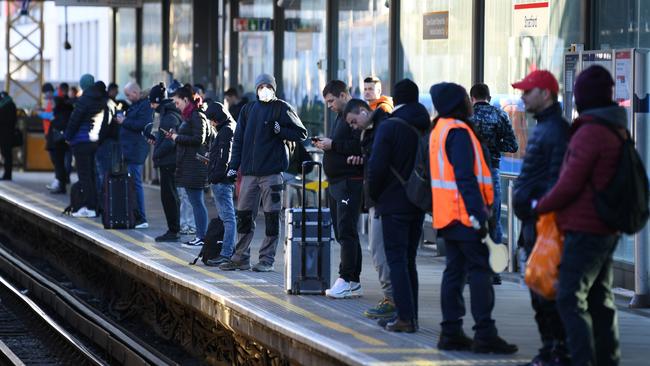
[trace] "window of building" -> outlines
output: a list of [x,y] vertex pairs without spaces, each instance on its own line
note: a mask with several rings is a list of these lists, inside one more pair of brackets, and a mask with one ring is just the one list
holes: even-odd
[[400,43],[403,49],[404,77],[412,79],[418,86],[422,95],[420,101],[431,109],[431,103],[428,91],[432,84],[444,81],[457,83],[467,88],[471,86],[471,64],[472,54],[471,50],[472,30],[472,0],[423,0],[419,1],[402,1],[400,11]]
[[285,7],[285,18],[283,76],[284,99],[294,106],[304,124],[312,135],[323,134],[324,106],[321,92],[326,83],[326,68],[317,66],[326,60],[326,0],[314,0],[298,2],[293,6]]
[[273,16],[273,2],[265,0],[242,0],[239,4],[239,18],[234,20],[232,26],[237,26],[238,31],[236,33],[239,38],[239,55],[238,78],[239,82],[243,87],[245,93],[250,97],[254,98],[255,88],[254,82],[256,77],[262,73],[273,74],[274,65],[273,58],[274,51],[273,32],[271,27]]
[[[116,15],[117,38],[116,42],[117,46],[116,53],[116,68],[115,82],[120,86],[120,90],[123,96],[123,87],[130,81],[135,80],[136,64],[136,42],[135,33],[136,25],[135,8],[120,8]],[[73,26],[73,32],[79,29]]]
[[[375,75],[385,82],[389,79],[389,10],[384,0],[370,0],[366,1],[350,0],[340,0],[339,4],[338,23],[338,49],[339,59],[338,72],[339,78],[345,82],[351,87],[353,97],[362,98],[363,80],[370,75]],[[389,85],[382,85],[385,91],[390,90]]]
[[173,77],[182,83],[192,83],[193,31],[193,4],[192,0],[172,0],[170,6],[170,58],[169,63],[170,71],[173,75]]
[[142,58],[142,86],[144,90],[163,80],[162,69],[162,49],[161,45],[162,39],[162,5],[160,1],[152,2],[147,1],[143,5],[143,35]]

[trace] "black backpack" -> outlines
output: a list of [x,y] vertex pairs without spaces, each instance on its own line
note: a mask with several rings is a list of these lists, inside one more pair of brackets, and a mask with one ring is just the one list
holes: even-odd
[[594,122],[606,126],[621,140],[620,159],[615,173],[610,181],[603,190],[597,191],[592,183],[592,188],[595,193],[593,202],[599,217],[610,227],[627,234],[634,234],[643,228],[650,214],[649,207],[649,186],[647,173],[640,156],[636,149],[633,141],[628,130],[625,130],[625,139],[616,127],[608,123]]
[[76,212],[84,205],[83,200],[84,196],[83,190],[79,182],[76,182],[70,186],[70,203],[61,214],[70,215],[75,212]]
[[413,169],[407,179],[404,179],[395,168],[391,164],[390,168],[392,172],[404,187],[407,197],[411,203],[420,209],[421,211],[431,213],[432,211],[432,196],[429,169],[429,161],[428,157],[429,149],[429,137],[430,133],[422,133],[412,125],[400,118],[394,117],[390,117],[390,119],[409,127],[418,137],[418,144]]
[[208,260],[216,258],[220,255],[222,248],[224,233],[224,227],[223,222],[218,216],[210,221],[204,239],[204,244],[199,254],[193,261],[188,264],[195,265],[200,258],[205,265]]

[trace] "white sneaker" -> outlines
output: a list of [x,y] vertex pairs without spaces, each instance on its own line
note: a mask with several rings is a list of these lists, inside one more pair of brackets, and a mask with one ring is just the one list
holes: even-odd
[[351,297],[360,297],[363,295],[360,283],[358,282],[351,281],[350,283],[351,291]]
[[140,223],[139,223],[134,226],[135,229],[147,229],[149,227],[148,222],[144,221]]
[[88,218],[92,218],[97,217],[96,211],[95,210],[91,210],[85,207],[85,206],[83,207],[82,207],[77,211],[73,213],[72,214],[73,217]]
[[[333,286],[325,291],[325,295],[330,298],[339,299],[352,298],[352,291],[351,282],[348,282],[341,278],[338,278],[335,282]],[[360,290],[360,285],[359,288]]]
[[54,179],[50,184],[46,185],[46,187],[48,190],[52,190],[52,191],[60,189],[60,182],[56,179]]

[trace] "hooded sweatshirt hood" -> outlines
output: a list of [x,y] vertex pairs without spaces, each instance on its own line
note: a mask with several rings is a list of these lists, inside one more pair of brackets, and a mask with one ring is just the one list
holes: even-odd
[[583,111],[579,116],[591,116],[612,124],[618,127],[623,128],[627,128],[627,119],[628,117],[625,108],[621,107],[617,105],[611,105],[611,106],[596,108]]

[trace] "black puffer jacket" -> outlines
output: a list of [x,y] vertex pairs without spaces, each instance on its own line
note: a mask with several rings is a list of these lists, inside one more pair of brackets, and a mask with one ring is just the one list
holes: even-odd
[[178,134],[175,141],[176,145],[176,183],[178,187],[194,189],[203,189],[206,185],[208,165],[196,159],[196,154],[205,155],[207,148],[207,142],[210,132],[210,128],[208,120],[202,111],[195,109],[192,113],[190,119],[182,122],[178,130]]
[[[250,176],[266,176],[280,173],[287,170],[289,164],[288,153],[285,147],[284,140],[299,142],[303,141],[307,135],[307,131],[293,108],[287,102],[278,99],[268,102],[255,101],[244,106],[240,114],[235,132],[230,169],[236,169],[241,168],[242,174]],[[280,132],[276,135],[273,130],[276,118],[280,126]]]
[[0,145],[5,146],[13,146],[14,131],[16,127],[17,119],[17,108],[12,98],[8,95],[4,93],[5,97],[0,97]]
[[214,112],[214,116],[210,115],[211,121],[217,121],[216,132],[216,136],[212,140],[209,155],[210,160],[209,164],[208,181],[212,184],[222,183],[227,184],[234,182],[235,177],[227,177],[227,173],[229,166],[234,135],[236,127],[236,122],[227,110],[219,102],[214,104],[222,109]]
[[[420,209],[411,203],[407,197],[404,187],[391,170],[391,166],[397,170],[403,179],[408,179],[413,169],[420,137],[409,127],[388,117],[382,122],[376,130],[372,150],[372,154],[369,161],[367,177],[370,197],[376,202],[376,210],[380,215],[395,214],[410,214],[421,213]],[[410,124],[422,133],[426,132],[430,125],[430,117],[427,110],[422,104],[416,102],[403,105],[392,112],[391,117],[398,117]]]
[[99,141],[99,133],[104,121],[108,98],[106,92],[105,87],[102,82],[97,82],[91,87],[87,89],[74,105],[74,109],[70,117],[65,133],[65,137],[71,146],[82,143],[95,142]]
[[332,144],[331,149],[324,152],[323,161],[323,169],[330,182],[335,182],[349,178],[358,178],[363,176],[363,166],[351,165],[347,163],[347,158],[354,155],[357,156],[361,154],[360,137],[360,131],[352,129],[343,118],[342,114],[339,114],[335,120],[329,136],[332,140]]
[[536,217],[531,207],[532,200],[537,200],[550,190],[557,181],[567,146],[569,134],[569,123],[563,118],[560,103],[555,103],[550,107],[534,116],[537,123],[529,138],[520,174],[514,183],[514,211],[517,216],[523,222],[520,240],[521,245],[528,247],[534,244],[535,238],[535,225]]
[[154,146],[152,159],[155,167],[176,165],[176,147],[173,141],[166,139],[164,134],[161,129],[168,131],[172,130],[177,131],[182,120],[181,114],[175,106],[174,101],[167,99],[161,102],[156,110],[156,111],[160,116],[160,122]]
[[364,162],[367,162],[363,165],[364,175],[363,187],[364,189],[364,205],[366,209],[376,206],[374,200],[370,197],[368,181],[368,165],[367,163],[372,155],[372,148],[378,125],[390,115],[382,109],[377,107],[372,113],[371,117],[372,125],[361,133],[361,148]]

